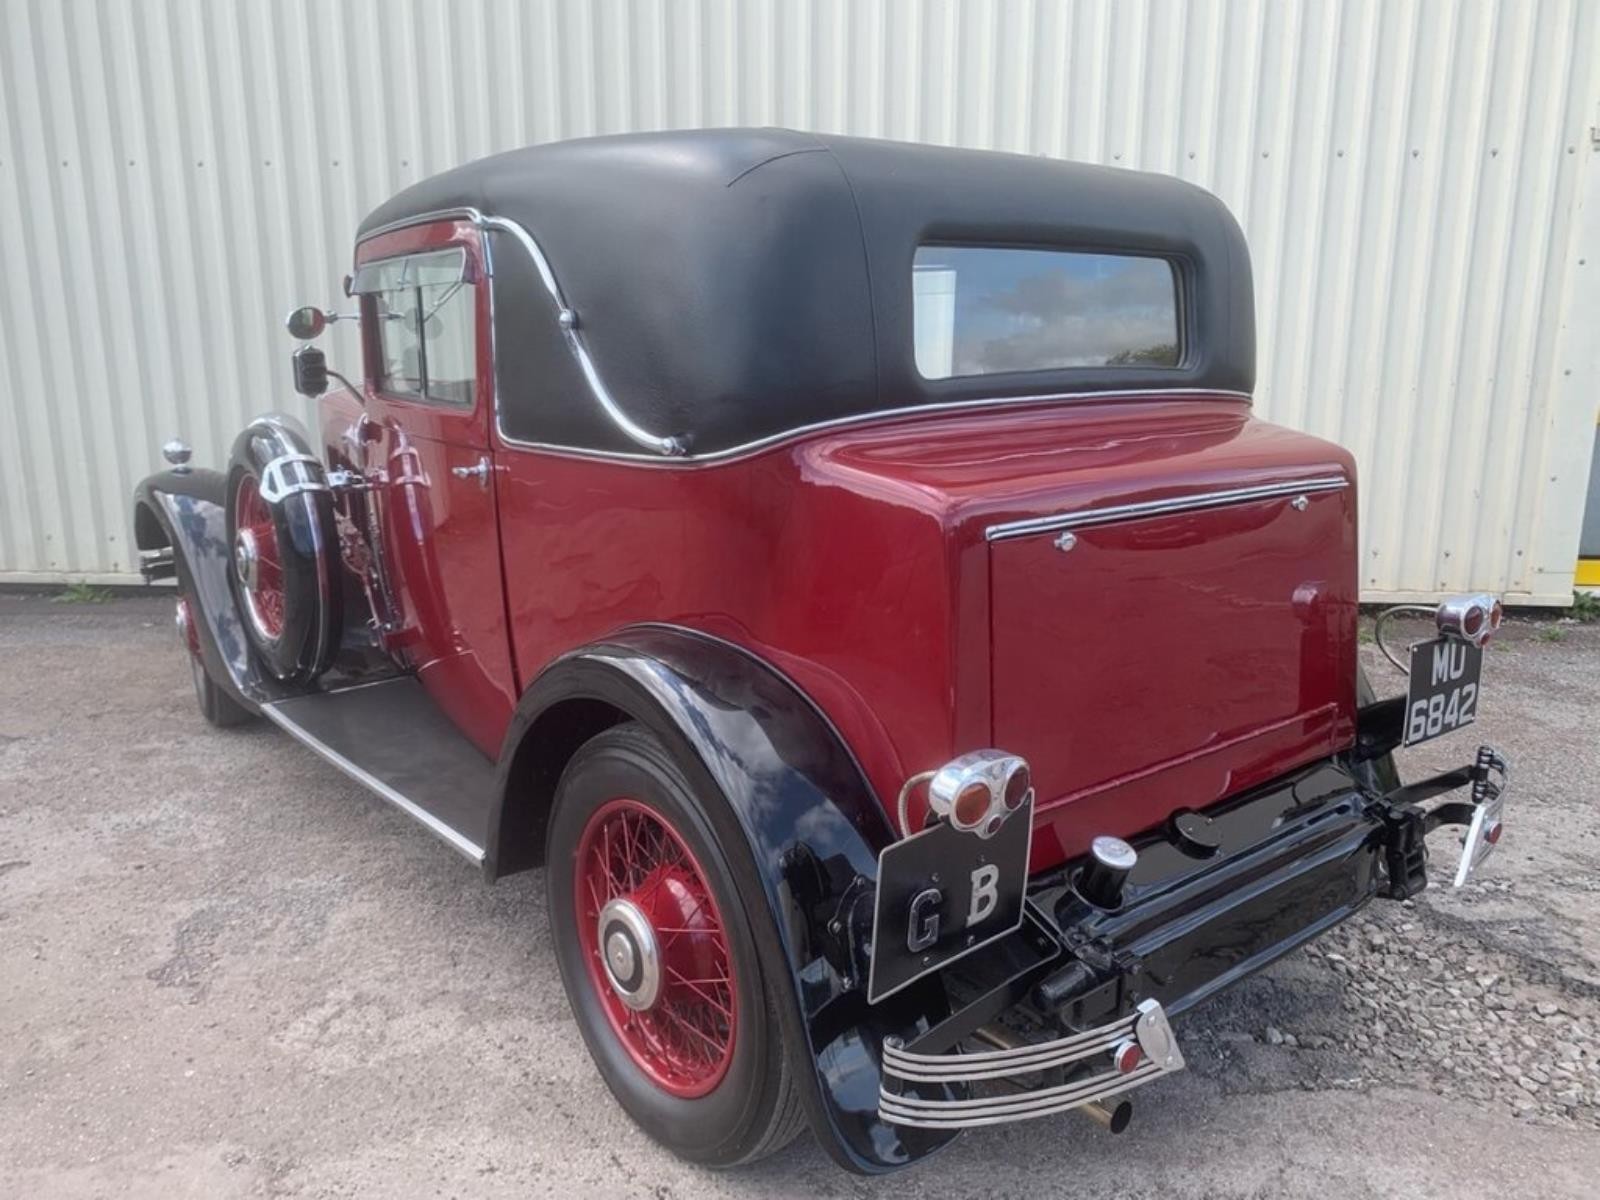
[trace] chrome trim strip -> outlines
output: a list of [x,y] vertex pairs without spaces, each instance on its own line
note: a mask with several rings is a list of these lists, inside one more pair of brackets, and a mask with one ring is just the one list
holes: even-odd
[[985,528],[985,539],[991,542],[1068,529],[1084,528],[1189,511],[1196,511],[1252,501],[1317,492],[1337,491],[1349,487],[1349,481],[1342,476],[1326,476],[1208,492],[1001,523]]
[[1168,397],[1203,397],[1251,402],[1250,393],[1208,388],[1165,388],[1067,392],[949,401],[853,414],[796,427],[710,453],[690,454],[668,460],[628,452],[593,449],[517,439],[507,434],[502,426],[497,429],[503,443],[510,447],[562,456],[660,467],[683,468],[717,465],[825,431],[943,412],[958,412],[1008,406],[1032,406],[1055,402],[1119,399],[1156,400]]
[[[697,454],[688,451],[677,438],[657,438],[640,430],[651,441],[640,443],[654,448],[658,443],[678,442],[680,448],[674,452],[659,450],[653,455],[519,439],[509,434],[504,427],[498,388],[494,388],[495,430],[504,447],[566,457],[658,467],[683,468],[719,464],[825,431],[939,412],[959,412],[1005,406],[1029,406],[1061,401],[1124,399],[1159,399],[1165,397],[1205,397],[1253,402],[1251,393],[1227,389],[1192,387],[1139,388],[1042,393],[938,402],[848,415],[803,425],[709,453]],[[358,243],[413,226],[453,219],[467,219],[482,228],[501,228],[537,249],[537,244],[524,228],[506,218],[487,215],[474,207],[464,206],[411,215],[376,228],[361,236]],[[485,241],[484,250],[488,277],[493,278],[492,253]],[[490,285],[491,345],[494,341],[494,288]],[[534,259],[544,279],[548,266],[540,255]],[[556,304],[565,307],[557,291]]]
[[394,789],[318,739],[277,708],[280,701],[261,705],[262,713],[296,739],[357,782],[405,812],[475,864],[481,865],[485,855],[484,850]]
[[505,231],[515,237],[532,259],[546,289],[558,310],[560,327],[565,341],[578,363],[592,394],[615,425],[633,442],[665,456],[680,457],[686,453],[685,443],[677,437],[655,435],[640,427],[626,415],[607,389],[579,333],[579,317],[567,304],[552,270],[537,241],[519,223],[500,217],[492,216],[482,220],[483,227]]
[[1121,1042],[1133,1037],[1137,1014],[1129,1014],[1126,1018],[1101,1027],[1052,1041],[1028,1044],[1006,1050],[948,1055],[923,1055],[885,1044],[882,1060],[884,1069],[898,1078],[913,1082],[938,1082],[954,1079],[971,1082],[1037,1071],[1112,1050]]
[[967,1100],[926,1100],[880,1092],[879,1116],[889,1123],[927,1128],[973,1128],[1051,1115],[1126,1091],[1152,1081],[1168,1073],[1151,1062],[1128,1074],[1122,1074],[1114,1070],[1060,1087],[1002,1097]]
[[323,688],[321,694],[330,696],[343,694],[354,691],[394,683],[397,679],[406,678],[406,674],[398,672],[376,679],[365,680],[361,682]]

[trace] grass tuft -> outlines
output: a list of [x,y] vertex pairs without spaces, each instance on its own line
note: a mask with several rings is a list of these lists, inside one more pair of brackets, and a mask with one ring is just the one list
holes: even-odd
[[105,604],[113,598],[112,592],[108,589],[92,585],[83,580],[68,584],[64,591],[51,598],[54,602],[77,604]]

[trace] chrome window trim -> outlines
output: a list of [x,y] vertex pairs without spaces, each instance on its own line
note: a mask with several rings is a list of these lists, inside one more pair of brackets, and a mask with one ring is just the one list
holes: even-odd
[[1006,406],[1032,406],[1063,401],[1119,399],[1157,399],[1167,397],[1205,397],[1252,402],[1248,393],[1206,388],[1140,388],[1039,394],[940,402],[849,415],[799,426],[718,451],[701,454],[691,453],[669,460],[634,453],[586,448],[518,439],[507,435],[502,426],[496,425],[502,441],[509,446],[567,457],[622,462],[637,465],[680,468],[717,465],[826,431],[934,413],[959,412]]
[[[606,387],[580,333],[578,315],[568,305],[552,270],[538,243],[526,229],[516,222],[491,215],[483,221],[484,228],[501,230],[512,235],[532,259],[546,289],[557,309],[559,325],[565,342],[577,361],[593,396],[615,425],[634,443],[668,457],[683,457],[687,447],[679,437],[653,435],[627,416]],[[496,424],[500,424],[500,410],[496,405]]]
[[985,528],[985,540],[992,542],[1069,529],[1077,529],[1190,511],[1195,511],[1272,498],[1341,490],[1350,485],[1344,476],[1320,476],[1276,483],[1190,494],[1157,500],[1097,508],[1001,523]]
[[[942,412],[963,412],[1003,406],[1032,406],[1056,402],[1121,399],[1208,398],[1253,402],[1252,394],[1236,390],[1198,387],[1149,387],[1042,393],[937,402],[847,415],[799,426],[713,452],[698,454],[690,452],[679,438],[658,438],[641,430],[649,446],[675,441],[679,449],[649,454],[584,447],[517,438],[505,430],[498,386],[492,386],[495,431],[503,447],[564,457],[663,468],[691,468],[726,463],[825,431]],[[498,216],[488,216],[474,207],[465,206],[410,215],[364,233],[356,245],[407,228],[452,219],[470,221],[481,229],[499,228],[518,238],[520,244],[538,249],[536,240],[518,223]],[[496,349],[495,297],[492,252],[487,239],[482,246],[489,285],[491,353]],[[540,252],[534,262],[549,285],[555,280]],[[565,308],[558,291],[553,293],[559,308]],[[585,347],[580,365],[589,358]],[[586,376],[594,364],[589,360]]]

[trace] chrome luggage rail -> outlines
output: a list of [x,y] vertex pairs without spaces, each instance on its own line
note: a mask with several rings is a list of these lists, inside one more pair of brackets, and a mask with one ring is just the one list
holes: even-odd
[[[885,1039],[878,1113],[885,1122],[928,1128],[968,1128],[1046,1116],[1110,1097],[1184,1068],[1184,1060],[1160,1002],[1153,999],[1143,1001],[1134,1012],[1100,1027],[1058,1039],[988,1052],[926,1055],[905,1049],[895,1038]],[[1109,1069],[1062,1085],[971,1099],[930,1099],[891,1090],[891,1084],[952,1084],[993,1081],[1080,1063],[1108,1055]]]

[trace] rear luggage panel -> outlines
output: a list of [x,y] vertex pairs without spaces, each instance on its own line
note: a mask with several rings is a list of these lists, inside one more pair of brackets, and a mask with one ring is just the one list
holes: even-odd
[[1264,498],[1205,504],[1239,488],[1225,485],[1162,499],[1160,503],[1195,507],[1099,523],[1087,512],[1071,530],[1050,529],[990,543],[994,742],[1029,759],[1039,793],[1040,827],[1033,858],[1038,866],[1084,851],[1092,835],[1140,831],[1182,808],[1199,808],[1341,749],[1353,737],[1356,610],[1355,490],[1322,474],[1322,484]]

